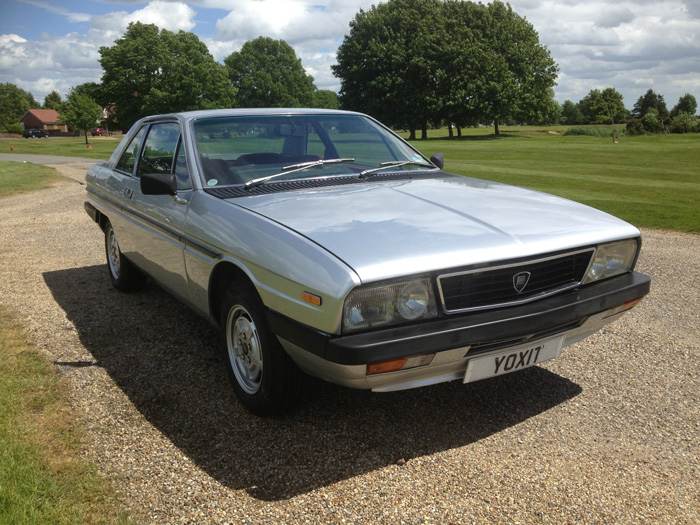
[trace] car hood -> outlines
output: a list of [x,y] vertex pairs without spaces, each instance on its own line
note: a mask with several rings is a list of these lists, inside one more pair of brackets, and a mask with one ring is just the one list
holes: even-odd
[[559,197],[493,182],[457,176],[386,182],[369,182],[353,185],[279,193],[232,199],[235,203],[292,229],[323,247],[350,266],[364,282],[494,261],[498,261],[590,245],[640,235],[636,228],[606,213]]

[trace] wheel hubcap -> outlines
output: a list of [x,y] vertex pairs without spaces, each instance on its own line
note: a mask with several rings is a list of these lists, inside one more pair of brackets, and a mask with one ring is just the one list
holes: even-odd
[[108,257],[109,267],[113,277],[118,280],[120,273],[120,265],[119,248],[117,240],[113,229],[110,229],[108,236]]
[[260,340],[254,321],[248,311],[243,307],[239,305],[230,310],[227,321],[227,340],[228,356],[237,382],[246,393],[255,394],[259,389],[261,385],[263,369],[263,364]]

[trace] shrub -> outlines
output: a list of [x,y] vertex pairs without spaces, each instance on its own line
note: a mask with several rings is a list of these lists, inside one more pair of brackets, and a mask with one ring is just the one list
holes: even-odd
[[689,113],[683,112],[679,112],[673,119],[671,123],[670,129],[672,133],[684,133],[699,132],[699,123],[697,118]]
[[5,131],[8,133],[19,134],[23,134],[24,130],[22,124],[18,123],[8,123],[5,127]]
[[612,138],[613,130],[608,128],[588,127],[570,127],[562,134],[565,136],[588,136],[604,138]]

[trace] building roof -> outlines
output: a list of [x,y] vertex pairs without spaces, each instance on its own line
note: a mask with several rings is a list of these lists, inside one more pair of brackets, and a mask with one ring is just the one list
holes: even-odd
[[44,123],[56,123],[60,122],[60,115],[56,110],[52,109],[29,109],[22,118],[23,119],[30,114],[37,119]]

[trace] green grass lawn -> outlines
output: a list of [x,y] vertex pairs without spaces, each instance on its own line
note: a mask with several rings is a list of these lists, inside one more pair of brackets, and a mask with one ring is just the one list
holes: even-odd
[[622,218],[638,226],[700,233],[700,134],[621,137],[616,145],[611,139],[561,135],[562,128],[527,128],[503,127],[501,137],[494,137],[492,128],[468,129],[461,139],[447,140],[447,130],[430,131],[428,140],[416,140],[412,144],[427,156],[439,151],[445,154],[445,170],[453,173],[502,182],[558,195],[593,206]]
[[24,192],[49,187],[55,182],[61,179],[54,168],[28,163],[20,163],[12,161],[0,161],[0,196]]
[[122,136],[88,137],[90,149],[85,145],[85,136],[77,137],[38,139],[8,139],[0,141],[0,153],[34,154],[53,155],[79,157],[102,160],[107,160],[121,140]]

